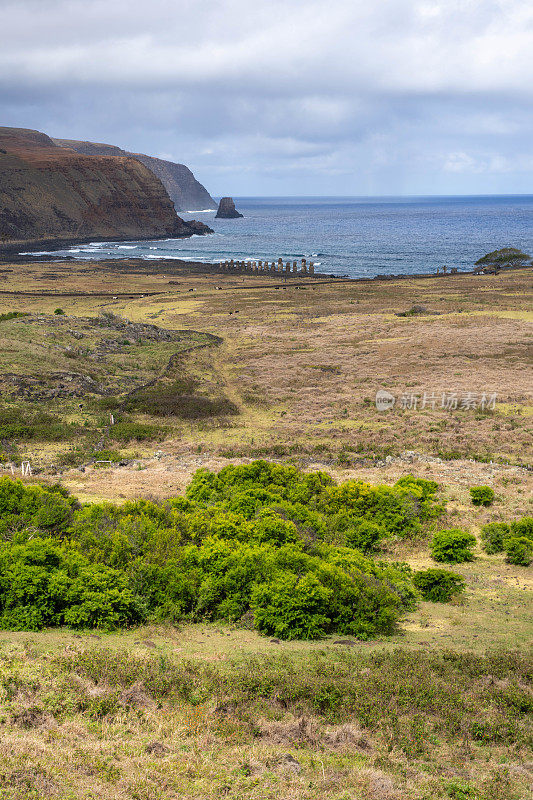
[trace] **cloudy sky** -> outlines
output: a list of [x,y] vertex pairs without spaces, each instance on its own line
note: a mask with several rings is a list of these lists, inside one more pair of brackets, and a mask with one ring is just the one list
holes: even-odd
[[533,2],[525,0],[240,0],[0,0],[0,125],[37,128],[54,136],[108,142],[129,149],[187,163],[213,195],[339,195],[533,193]]

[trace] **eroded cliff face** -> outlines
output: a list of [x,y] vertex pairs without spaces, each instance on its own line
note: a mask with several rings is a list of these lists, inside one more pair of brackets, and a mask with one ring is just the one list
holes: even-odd
[[208,227],[198,222],[187,223],[177,216],[172,202],[160,180],[139,160],[130,156],[88,156],[57,145],[51,138],[40,132],[26,129],[0,128],[0,237],[9,243],[64,241],[90,237],[111,239],[181,237],[210,232]]
[[188,211],[214,209],[218,206],[202,184],[198,182],[190,169],[184,165],[146,155],[141,153],[132,153],[113,145],[83,141],[63,139],[54,139],[53,141],[60,146],[70,148],[81,154],[90,155],[106,155],[122,157],[131,156],[137,159],[152,171],[161,181],[174,204],[176,211]]

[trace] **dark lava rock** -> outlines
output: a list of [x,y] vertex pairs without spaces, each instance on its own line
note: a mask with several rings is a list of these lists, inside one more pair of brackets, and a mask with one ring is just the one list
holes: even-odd
[[220,201],[218,208],[217,213],[215,218],[220,218],[229,219],[240,218],[244,216],[236,210],[234,202],[231,197],[223,197]]

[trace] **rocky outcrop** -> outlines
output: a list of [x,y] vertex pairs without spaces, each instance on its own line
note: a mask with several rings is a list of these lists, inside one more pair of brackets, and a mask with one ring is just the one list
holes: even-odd
[[174,204],[176,211],[194,211],[211,209],[215,210],[218,206],[202,184],[198,182],[190,169],[184,165],[146,155],[141,153],[134,153],[123,150],[116,146],[107,144],[64,139],[54,139],[53,141],[60,146],[70,148],[81,154],[90,155],[128,156],[136,158],[155,174],[161,181]]
[[198,233],[209,233],[211,229],[199,222],[186,222],[176,215],[172,202],[159,179],[140,161],[130,156],[89,156],[61,147],[43,133],[26,129],[0,128],[0,236],[6,244],[60,242],[91,238],[122,239],[185,237]]
[[233,199],[230,197],[223,197],[220,201],[218,208],[217,213],[215,218],[222,218],[227,219],[242,218],[243,214],[239,213],[236,209]]

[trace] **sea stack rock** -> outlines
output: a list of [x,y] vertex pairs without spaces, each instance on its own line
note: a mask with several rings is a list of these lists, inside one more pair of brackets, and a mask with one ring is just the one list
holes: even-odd
[[231,197],[223,197],[220,201],[218,208],[217,213],[215,218],[231,219],[244,217],[243,215],[236,210],[234,202]]

